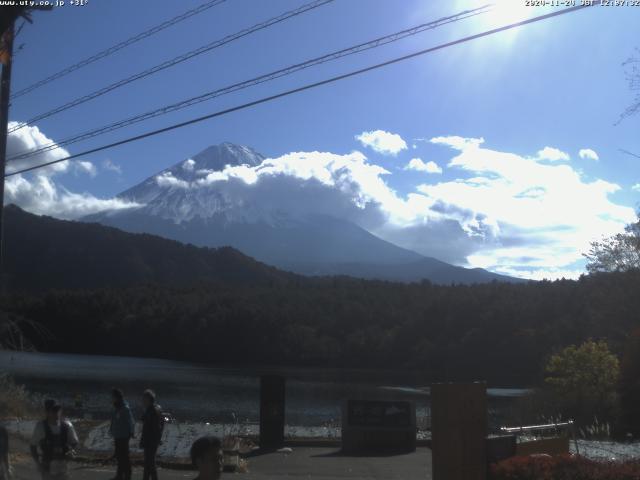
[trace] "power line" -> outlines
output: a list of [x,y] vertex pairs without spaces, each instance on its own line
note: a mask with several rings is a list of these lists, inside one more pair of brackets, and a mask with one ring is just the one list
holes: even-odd
[[460,44],[465,43],[501,32],[586,8],[596,5],[595,1],[593,4],[587,4],[563,9],[517,22],[445,43],[363,68],[299,87],[266,97],[212,113],[135,136],[68,156],[64,158],[25,168],[6,174],[7,177],[31,171],[76,158],[140,140],[207,120],[245,109],[291,95],[356,76],[410,59]]
[[75,143],[153,118],[247,88],[283,77],[311,67],[388,44],[416,34],[487,12],[491,6],[489,4],[475,9],[466,11],[407,29],[347,48],[329,53],[319,57],[296,64],[244,81],[221,88],[169,105],[100,127],[56,142],[52,142],[37,149],[18,153],[9,158],[10,161],[32,157],[38,154]]
[[226,1],[227,0],[210,0],[197,7],[187,11],[162,23],[108,48],[82,60],[58,72],[36,82],[18,91],[11,95],[12,99],[17,98],[31,92],[48,83],[52,82],[105,57],[153,35],[165,29],[205,11]]
[[624,149],[619,149],[619,151],[623,153],[640,159],[640,155],[629,151]]
[[119,88],[159,72],[234,41],[287,20],[334,1],[335,0],[315,0],[298,8],[286,12],[282,14],[205,45],[126,78],[118,81],[100,89],[66,103],[49,111],[39,114],[32,118],[11,128],[10,133],[41,120],[52,116],[99,97]]

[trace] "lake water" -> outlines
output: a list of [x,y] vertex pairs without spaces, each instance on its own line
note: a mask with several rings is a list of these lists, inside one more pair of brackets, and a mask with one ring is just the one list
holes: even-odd
[[[156,391],[159,403],[179,421],[225,423],[231,421],[232,411],[242,424],[258,422],[259,400],[259,372],[252,369],[219,368],[174,361],[137,358],[0,351],[0,369],[10,374],[31,391],[43,396],[52,396],[62,402],[68,415],[89,416],[98,419],[107,418],[110,410],[110,389],[115,386],[123,389],[137,415],[141,414],[140,393],[147,387]],[[380,398],[391,396],[398,399],[416,400],[418,424],[426,427],[429,417],[429,388],[421,385],[400,385],[387,380],[356,373],[356,377],[366,377],[365,381],[355,382],[353,378],[336,375],[335,371],[311,370],[283,371],[288,378],[286,388],[286,423],[291,426],[339,426],[341,405],[344,399],[357,397]],[[502,405],[527,391],[520,389],[489,389],[490,405]],[[74,406],[78,400],[82,407]]]

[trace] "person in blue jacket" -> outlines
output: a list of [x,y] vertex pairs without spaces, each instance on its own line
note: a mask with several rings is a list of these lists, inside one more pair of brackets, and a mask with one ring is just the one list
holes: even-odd
[[113,410],[110,427],[110,433],[114,440],[115,452],[115,456],[117,463],[117,471],[114,480],[130,480],[132,471],[130,458],[129,445],[130,439],[134,437],[134,433],[135,423],[129,406],[125,400],[123,393],[120,389],[114,388],[112,391],[112,396]]

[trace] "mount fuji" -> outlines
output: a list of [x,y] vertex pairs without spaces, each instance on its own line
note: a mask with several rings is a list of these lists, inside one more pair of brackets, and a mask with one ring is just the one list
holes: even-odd
[[350,221],[324,214],[297,212],[293,209],[268,207],[252,199],[239,199],[216,187],[216,182],[195,188],[184,188],[199,182],[204,176],[221,175],[227,167],[247,168],[260,166],[266,158],[249,147],[226,143],[207,148],[196,155],[156,174],[118,195],[118,198],[139,205],[133,208],[106,211],[84,217],[82,221],[99,223],[135,233],[148,233],[190,244],[209,247],[231,246],[258,260],[285,270],[306,275],[346,275],[363,278],[396,281],[419,281],[424,279],[443,284],[520,280],[479,269],[468,269],[452,265],[397,246],[378,237]]

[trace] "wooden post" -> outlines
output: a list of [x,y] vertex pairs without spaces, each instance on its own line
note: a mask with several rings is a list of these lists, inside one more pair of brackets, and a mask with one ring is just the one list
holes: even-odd
[[431,385],[432,438],[432,480],[486,480],[486,461],[487,411],[486,384],[478,382],[463,384],[448,383]]
[[4,215],[4,197],[6,158],[9,114],[9,107],[13,46],[14,27],[12,23],[3,35],[5,54],[5,62],[2,67],[2,73],[0,83],[0,288],[4,289],[5,282],[4,281],[3,243],[4,237],[3,233]]
[[281,376],[270,375],[260,377],[260,448],[267,450],[282,448],[284,444],[285,412],[285,378]]

